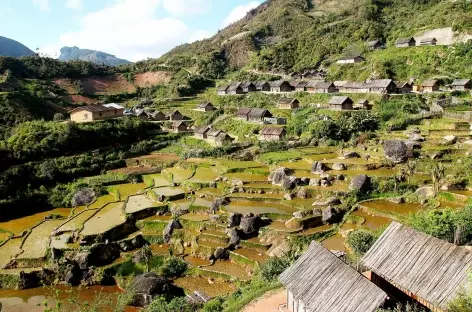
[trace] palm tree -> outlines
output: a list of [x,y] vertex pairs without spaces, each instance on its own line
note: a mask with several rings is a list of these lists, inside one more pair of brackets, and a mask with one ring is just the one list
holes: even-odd
[[431,172],[431,176],[433,181],[433,186],[435,194],[436,195],[438,194],[440,189],[440,185],[443,180],[445,176],[445,167],[442,163],[438,162],[433,164]]
[[405,166],[405,172],[408,184],[410,184],[410,180],[412,176],[416,173],[417,163],[417,161],[415,160],[411,160],[407,162]]

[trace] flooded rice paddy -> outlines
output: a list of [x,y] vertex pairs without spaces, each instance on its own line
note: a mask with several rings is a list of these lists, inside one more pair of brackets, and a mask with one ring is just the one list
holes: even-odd
[[116,203],[112,203],[107,205],[101,209],[92,217],[84,223],[84,227],[80,234],[85,236],[88,235],[93,235],[103,233],[115,227],[124,223],[126,218],[123,208],[124,204],[120,202]]
[[374,200],[372,201],[365,202],[361,204],[361,208],[367,208],[367,209],[371,208],[375,210],[387,212],[397,214],[407,214],[416,212],[422,209],[421,205],[414,203],[395,204],[387,200]]
[[236,201],[232,201],[231,203],[225,206],[225,210],[232,212],[240,213],[244,214],[250,212],[256,214],[272,214],[270,213],[279,214],[284,214],[289,215],[298,210],[296,209],[279,203],[257,202]]
[[17,257],[20,259],[36,259],[45,257],[48,249],[51,233],[55,231],[58,227],[64,223],[64,220],[47,220],[32,229],[31,233],[27,236],[21,248],[23,252]]
[[135,195],[129,197],[127,202],[126,205],[125,211],[128,215],[133,213],[142,211],[151,208],[158,206],[146,195]]
[[0,222],[0,229],[10,232],[17,235],[26,230],[30,229],[41,222],[47,217],[53,215],[57,215],[65,217],[69,216],[73,209],[67,208],[59,208],[51,210],[42,212],[16,219],[4,222]]

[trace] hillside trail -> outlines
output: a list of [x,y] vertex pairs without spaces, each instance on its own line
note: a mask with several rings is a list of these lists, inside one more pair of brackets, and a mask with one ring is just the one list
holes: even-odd
[[286,290],[283,288],[274,290],[267,293],[263,296],[253,301],[243,308],[242,312],[279,312],[279,305],[286,303]]

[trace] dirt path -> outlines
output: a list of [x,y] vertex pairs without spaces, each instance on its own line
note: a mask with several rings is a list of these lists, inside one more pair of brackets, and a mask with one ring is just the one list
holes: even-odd
[[283,288],[281,289],[274,290],[267,293],[262,297],[257,299],[246,306],[241,312],[278,312],[279,310],[278,308],[280,304],[284,304],[286,300],[286,290]]

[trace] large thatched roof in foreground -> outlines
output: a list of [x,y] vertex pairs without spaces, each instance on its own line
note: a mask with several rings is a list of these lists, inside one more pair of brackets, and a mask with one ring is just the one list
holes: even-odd
[[307,312],[331,312],[335,311],[352,312],[372,312],[381,307],[387,298],[388,295],[362,275],[338,258],[319,243],[314,241],[303,255],[279,277],[280,280],[293,295],[296,299],[300,300],[304,303]]
[[456,297],[461,285],[467,281],[468,272],[472,264],[472,253],[466,249],[414,230],[397,222],[393,222],[381,236],[363,258],[362,263],[367,268],[396,286],[400,287],[425,300],[432,305],[441,309],[446,309],[449,302]]

